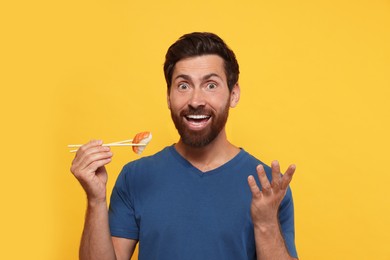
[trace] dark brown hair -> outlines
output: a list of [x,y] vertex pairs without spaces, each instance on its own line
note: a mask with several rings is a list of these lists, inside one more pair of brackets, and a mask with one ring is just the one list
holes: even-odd
[[234,53],[218,35],[212,33],[202,32],[195,32],[186,34],[181,37],[173,44],[169,48],[165,56],[164,71],[165,78],[167,83],[168,91],[170,90],[173,72],[176,63],[181,60],[186,58],[211,54],[215,54],[223,58],[224,62],[225,73],[227,78],[227,82],[230,92],[238,81],[239,75],[239,66]]

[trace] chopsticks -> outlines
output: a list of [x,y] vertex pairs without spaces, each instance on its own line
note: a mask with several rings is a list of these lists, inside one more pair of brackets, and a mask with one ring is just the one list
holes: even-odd
[[[104,144],[101,145],[104,146],[120,146],[145,146],[148,144],[140,143],[136,143],[138,144],[131,143],[133,139],[128,139],[130,140],[126,140],[115,142]],[[82,146],[82,144],[72,144],[68,145],[68,148],[78,148]],[[71,153],[73,152],[77,152],[78,149],[75,149],[70,151]]]

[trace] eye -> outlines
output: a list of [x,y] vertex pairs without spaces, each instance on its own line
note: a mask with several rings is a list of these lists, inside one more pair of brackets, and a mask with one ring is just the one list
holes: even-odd
[[208,83],[207,85],[207,89],[213,90],[213,89],[217,88],[217,85],[214,83]]
[[187,90],[189,87],[190,86],[186,83],[181,83],[178,85],[178,89],[181,90]]

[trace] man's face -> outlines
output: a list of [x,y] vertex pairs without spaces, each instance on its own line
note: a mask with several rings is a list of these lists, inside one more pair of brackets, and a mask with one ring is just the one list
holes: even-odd
[[204,55],[183,59],[176,63],[173,73],[170,91],[168,94],[168,103],[173,121],[181,137],[182,143],[195,147],[202,147],[208,144],[214,140],[224,128],[228,117],[229,108],[237,103],[238,99],[233,98],[239,91],[238,84],[234,87],[231,95],[228,88],[224,67],[224,62],[222,58],[216,55]]

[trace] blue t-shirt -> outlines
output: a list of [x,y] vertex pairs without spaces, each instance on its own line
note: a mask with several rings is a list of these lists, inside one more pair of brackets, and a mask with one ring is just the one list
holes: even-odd
[[[177,152],[174,146],[169,146],[152,156],[143,158],[129,163],[124,167],[117,180],[112,192],[109,213],[109,223],[112,236],[139,240],[139,259],[144,260],[183,260],[227,260],[256,259],[256,252],[253,225],[250,213],[252,195],[247,182],[247,177],[253,174],[259,184],[256,172],[256,166],[261,162],[242,149],[234,158],[216,169],[206,172],[202,172],[193,166]],[[280,206],[279,213],[279,219],[283,236],[288,250],[291,256],[297,257],[294,239],[294,218],[292,194],[290,188]],[[272,177],[269,166],[265,166],[268,177]]]

